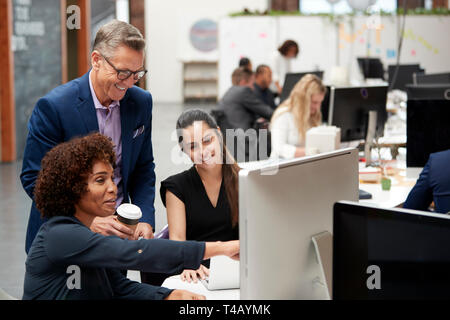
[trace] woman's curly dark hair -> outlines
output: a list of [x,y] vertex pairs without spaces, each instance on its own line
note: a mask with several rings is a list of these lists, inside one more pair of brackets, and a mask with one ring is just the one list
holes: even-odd
[[37,208],[43,217],[48,218],[55,216],[73,216],[75,213],[75,204],[79,202],[83,194],[87,192],[87,179],[93,168],[94,162],[101,161],[111,164],[115,168],[115,157],[114,146],[111,140],[107,137],[99,133],[94,133],[83,137],[74,139],[56,146],[48,152],[42,160],[34,192],[34,198]]

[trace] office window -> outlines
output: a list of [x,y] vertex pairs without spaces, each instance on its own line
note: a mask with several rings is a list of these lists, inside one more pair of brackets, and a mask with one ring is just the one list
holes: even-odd
[[[326,0],[300,0],[300,12],[307,14],[320,13],[332,13],[332,5]],[[378,0],[372,7],[372,11],[377,11],[382,10],[386,12],[392,12],[396,11],[397,7],[397,0]],[[341,0],[334,5],[334,12],[337,14],[343,14],[352,12],[352,8],[351,8],[346,0]]]

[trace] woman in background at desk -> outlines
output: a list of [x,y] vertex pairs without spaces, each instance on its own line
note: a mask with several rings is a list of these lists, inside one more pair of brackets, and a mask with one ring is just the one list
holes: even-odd
[[[189,156],[194,165],[190,169],[170,177],[162,181],[160,192],[162,200],[167,209],[169,236],[170,240],[225,241],[239,239],[238,222],[238,177],[239,167],[225,146],[220,130],[212,117],[204,111],[197,109],[184,111],[177,121],[176,126],[179,144],[182,151]],[[198,270],[184,270],[181,276],[182,280],[197,282],[197,275],[203,278],[209,274],[209,270],[202,264]]]
[[439,152],[430,154],[429,158],[420,175],[415,185],[409,194],[403,206],[405,208],[419,210],[428,211],[431,203],[434,201],[435,209],[436,213],[450,213],[450,173],[449,169],[450,157],[450,150],[449,150]]
[[271,155],[272,158],[280,158],[291,159],[297,157],[305,156],[305,139],[307,130],[320,125],[322,120],[321,105],[326,93],[326,88],[318,77],[311,74],[307,74],[295,85],[289,96],[275,111],[272,117],[270,126],[271,134],[271,146],[272,150]]
[[[202,260],[217,255],[237,256],[239,252],[239,241],[223,243],[179,242],[160,239],[148,239],[134,240],[122,239],[117,236],[105,236],[91,231],[89,227],[96,217],[106,217],[115,214],[117,187],[113,180],[115,157],[113,144],[109,138],[99,133],[95,133],[88,136],[57,145],[45,155],[36,183],[34,196],[37,208],[48,221],[42,225],[30,249],[26,262],[23,299],[65,300],[116,299],[201,299],[205,297],[183,290],[172,290],[129,280],[120,270],[138,270],[150,272],[180,272],[185,268],[198,268]],[[132,234],[131,229],[124,226],[122,232]]]

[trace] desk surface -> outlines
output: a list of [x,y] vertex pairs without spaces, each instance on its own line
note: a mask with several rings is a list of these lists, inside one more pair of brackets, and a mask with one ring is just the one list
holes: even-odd
[[389,208],[399,207],[403,204],[407,197],[412,187],[395,186],[391,186],[391,190],[387,191],[383,191],[380,184],[361,184],[360,182],[359,189],[363,190],[372,194],[372,199],[363,199],[359,200],[359,203],[376,205],[380,207]]
[[240,300],[240,289],[220,290],[209,290],[199,281],[196,283],[189,283],[181,280],[180,275],[176,275],[168,278],[163,282],[162,286],[171,289],[180,289],[203,295],[205,296],[207,300]]
[[391,189],[387,191],[382,190],[380,183],[359,183],[359,188],[372,194],[372,199],[359,200],[360,203],[365,203],[379,206],[380,207],[390,208],[402,206],[412,188],[413,188],[423,168],[404,168],[400,167],[393,175],[389,176],[391,179]]

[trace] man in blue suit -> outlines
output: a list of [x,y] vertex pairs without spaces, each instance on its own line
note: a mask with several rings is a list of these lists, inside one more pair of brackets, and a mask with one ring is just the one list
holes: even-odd
[[447,150],[431,154],[418,179],[414,187],[409,194],[404,204],[404,208],[427,211],[432,201],[434,201],[435,208],[435,212],[440,213],[450,213],[450,173],[449,169],[450,159],[450,150]]
[[[132,202],[141,208],[143,216],[135,232],[116,221],[113,216],[107,217],[96,217],[89,229],[104,235],[116,235],[122,238],[152,238],[155,224],[154,210],[155,182],[154,162],[151,139],[152,97],[150,93],[137,87],[135,83],[145,75],[144,62],[145,41],[141,33],[130,24],[115,20],[101,27],[96,36],[91,57],[92,69],[81,77],[56,88],[38,101],[32,113],[28,126],[29,132],[24,153],[21,181],[26,192],[33,200],[33,193],[42,158],[53,146],[77,136],[83,136],[96,130],[110,137],[114,143],[117,157],[114,180],[118,187],[117,205],[123,202]],[[26,246],[27,253],[40,227],[44,222],[33,201],[27,229]]]

